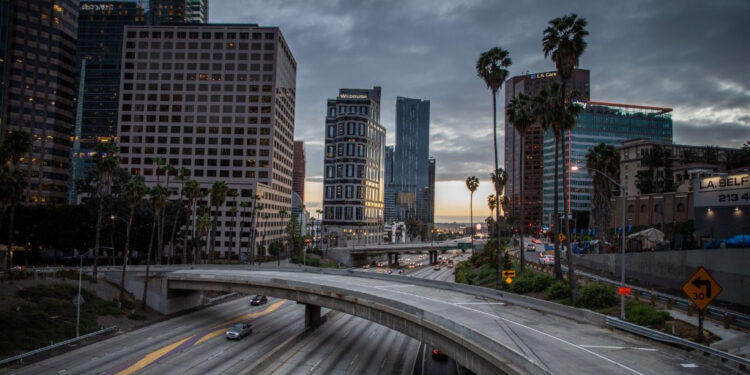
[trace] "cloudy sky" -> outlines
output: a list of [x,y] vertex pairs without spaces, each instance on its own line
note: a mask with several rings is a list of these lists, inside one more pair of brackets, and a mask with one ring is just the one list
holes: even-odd
[[[397,0],[210,0],[210,22],[249,23],[280,27],[298,64],[295,138],[306,141],[307,173],[306,196],[308,208],[319,208],[322,197],[322,158],[326,99],[336,96],[339,88],[369,88],[382,85],[381,120],[388,132],[388,144],[394,143],[396,95],[431,100],[431,127],[430,154],[437,158],[436,221],[468,221],[469,195],[463,181],[472,174],[480,178],[480,188],[475,194],[474,215],[481,220],[489,214],[485,199],[491,192],[489,173],[493,167],[491,94],[475,72],[475,61],[480,53],[496,45],[509,50],[512,58],[511,76],[529,72],[552,71],[555,66],[541,52],[541,35],[549,20],[573,11],[588,20],[588,48],[582,57],[580,67],[591,71],[591,98],[595,100],[672,107],[676,143],[738,147],[750,139],[750,46],[744,33],[750,13],[750,0],[727,1],[587,1]],[[503,145],[503,122],[499,122],[498,144]]]

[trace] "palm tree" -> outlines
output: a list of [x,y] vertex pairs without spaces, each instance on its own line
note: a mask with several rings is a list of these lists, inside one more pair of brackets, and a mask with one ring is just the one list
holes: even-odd
[[161,216],[166,204],[169,194],[169,190],[163,186],[157,185],[149,191],[154,212],[154,217],[150,239],[146,259],[146,268],[142,304],[142,308],[146,309],[150,266],[154,233],[158,226]]
[[488,208],[490,209],[491,216],[494,216],[494,210],[496,209],[497,205],[497,200],[495,195],[493,194],[492,194],[487,197]]
[[[284,220],[288,212],[287,210],[282,208],[278,212],[281,222],[282,231],[283,233],[285,228],[286,230],[286,225],[284,222]],[[277,265],[280,266],[280,253],[281,252],[277,253]],[[288,251],[291,244],[291,240],[288,239],[286,249]]]
[[[262,214],[262,216],[264,220],[264,227],[267,227],[268,225],[268,220],[270,219],[271,215],[267,213]],[[266,244],[265,239],[265,238],[267,230],[264,230],[263,235],[262,241],[262,245],[260,245],[265,247]]]
[[[590,220],[594,225],[596,238],[600,240],[604,240],[611,221],[611,215],[612,205],[611,201],[612,193],[612,187],[610,181],[599,173],[593,173],[593,182],[594,186],[590,212]],[[618,179],[620,161],[619,152],[612,146],[601,143],[588,151],[586,158],[586,167],[590,169],[595,169],[605,174],[613,179]]]
[[119,299],[120,303],[123,301],[125,292],[125,278],[130,247],[130,239],[131,229],[136,207],[142,201],[144,196],[148,193],[148,189],[140,179],[136,178],[131,178],[123,188],[122,194],[130,210],[126,234],[126,240],[123,252],[123,260]]
[[[170,252],[171,256],[174,256],[175,240],[177,229],[177,223],[178,223],[181,211],[184,209],[184,203],[183,201],[185,184],[188,176],[189,172],[186,167],[182,167],[178,170],[177,177],[180,181],[180,196],[177,202],[177,207],[171,233],[170,242]],[[186,249],[183,247],[182,263],[185,264],[186,262]]]
[[[189,180],[184,185],[184,194],[187,198],[187,209],[185,221],[185,230],[189,232],[192,228],[192,236],[194,241],[195,235],[195,225],[191,225],[191,221],[196,216],[194,210],[201,191],[198,182],[194,180]],[[186,233],[183,239],[183,263],[187,264],[187,259],[188,237]],[[193,264],[195,263],[196,251],[194,248],[193,259]]]
[[13,166],[3,166],[0,169],[0,205],[2,208],[2,212],[0,215],[0,223],[8,208],[10,207],[8,241],[8,249],[6,260],[6,266],[9,270],[13,265],[12,249],[13,237],[14,210],[16,203],[22,199],[24,191],[26,187],[26,179],[21,170]]
[[[157,264],[161,264],[162,257],[165,256],[167,260],[168,265],[173,254],[171,254],[172,248],[169,249],[170,253],[165,254],[163,245],[165,229],[164,229],[166,217],[166,212],[161,217],[159,224],[158,252],[157,260]],[[178,170],[173,166],[165,162],[163,170],[165,171],[166,178],[165,187],[169,192],[169,184],[171,175],[175,173]],[[158,178],[158,172],[157,175]]]
[[519,212],[520,222],[520,243],[521,273],[525,272],[525,255],[523,238],[526,226],[525,220],[524,193],[524,178],[523,174],[525,163],[524,139],[528,130],[536,123],[532,98],[522,93],[511,99],[506,110],[508,120],[513,124],[515,131],[519,132],[520,142],[520,151],[521,157],[520,168],[521,174],[519,180],[520,202]]
[[[471,229],[470,234],[471,232],[472,252],[474,247],[474,237],[473,214],[473,194],[477,189],[479,185],[479,181],[476,176],[471,176],[466,179],[466,184],[467,188],[470,192],[470,223]],[[498,244],[498,250],[499,248],[499,242]]]
[[[505,187],[507,183],[507,172],[501,168],[498,168],[495,172],[491,173],[490,177],[495,187],[496,192],[499,192],[500,195],[496,196],[496,197],[503,195]],[[500,235],[500,226],[498,222],[495,222],[497,234],[496,232],[498,252],[497,283],[497,287],[501,289],[502,285],[501,270],[503,269],[502,264],[501,248]],[[499,207],[496,213],[496,218],[499,218]],[[497,198],[496,199],[496,207],[497,205]],[[522,268],[523,271],[523,265]]]
[[[543,31],[542,48],[545,58],[550,57],[556,66],[557,72],[560,77],[562,85],[560,92],[560,110],[559,115],[560,123],[566,123],[566,113],[565,99],[567,82],[571,76],[574,68],[579,65],[579,60],[587,45],[583,38],[589,34],[585,29],[587,22],[584,18],[579,18],[576,13],[549,20],[549,26]],[[570,224],[567,218],[567,209],[566,210],[565,231],[567,235],[565,243],[569,266],[568,271],[573,299],[577,298],[577,291],[572,261],[572,254],[569,239]],[[563,158],[563,184],[567,183],[568,164]],[[567,208],[569,196],[565,193],[564,204]]]
[[229,255],[234,254],[234,240],[236,229],[236,223],[238,224],[240,220],[236,220],[238,209],[236,203],[236,199],[238,195],[237,190],[232,189],[228,191],[227,195],[232,198],[231,219],[230,227],[229,250]]
[[224,181],[216,181],[212,186],[210,190],[210,202],[214,209],[214,216],[211,229],[211,237],[209,245],[209,249],[208,260],[212,264],[215,250],[216,233],[218,221],[218,217],[220,213],[220,206],[222,206],[226,200],[229,189]]
[[[242,251],[241,240],[243,236],[246,218],[248,217],[247,212],[252,205],[251,201],[240,202],[240,206],[242,209],[240,229],[240,254]],[[252,233],[248,232],[247,251],[248,262],[250,260],[250,255],[251,237]],[[251,260],[249,263],[252,264]],[[252,228],[252,222],[251,225]]]
[[[198,236],[198,240],[208,235],[209,231],[212,226],[212,221],[207,208],[205,206],[200,209],[196,221],[196,225]],[[208,244],[203,246],[201,253],[205,252]]]
[[254,264],[256,250],[257,224],[257,213],[263,209],[263,205],[259,203],[262,198],[262,194],[258,193],[251,197],[252,201],[252,212],[251,233],[250,260],[251,265]]
[[105,195],[109,195],[112,183],[112,177],[119,164],[119,157],[117,154],[117,147],[113,138],[104,142],[97,143],[95,154],[93,158],[98,172],[97,192],[99,197],[94,252],[94,260],[92,282],[97,282],[98,252],[99,252],[103,212],[103,207]]
[[[494,157],[494,167],[493,171],[498,171],[497,123],[497,93],[509,74],[507,69],[512,63],[509,52],[499,47],[494,47],[489,50],[481,54],[476,64],[477,75],[483,80],[492,93],[493,107],[493,135]],[[496,233],[499,252],[500,240],[500,232],[498,229]],[[499,210],[494,217],[499,230]],[[496,183],[495,195],[499,197],[502,194],[498,191]]]

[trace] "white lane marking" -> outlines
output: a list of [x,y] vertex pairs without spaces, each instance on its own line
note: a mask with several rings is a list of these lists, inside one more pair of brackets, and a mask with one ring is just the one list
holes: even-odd
[[351,367],[357,359],[359,355],[359,354],[358,352],[349,364],[349,367],[348,365],[347,369]]
[[381,363],[380,368],[380,369],[384,369],[383,368],[386,362],[387,358],[386,356]]
[[685,363],[680,365],[683,367],[688,368],[697,368],[698,366],[698,365],[690,363]]
[[617,346],[595,345],[580,345],[581,347],[588,348],[614,349],[623,350],[621,349],[626,349],[644,351],[658,351],[658,350],[654,348],[640,347],[631,347]]
[[407,285],[386,285],[372,286],[375,288],[388,288],[405,287],[411,287],[415,285],[411,285],[409,284]]
[[466,309],[511,323],[556,340],[595,356],[638,375],[645,375],[625,365],[596,353],[581,346],[560,338],[525,325],[506,318],[469,307],[446,302],[439,300],[411,293],[399,291],[392,291],[395,293],[407,294],[415,297],[425,299],[433,302],[451,305],[464,309]]
[[453,304],[457,305],[506,305],[505,303],[501,302],[458,302]]
[[342,338],[344,338],[350,333],[351,329],[347,330],[342,336]]
[[309,371],[309,373],[310,373],[314,372],[317,366],[321,363],[323,359],[321,358],[318,362],[317,361]]

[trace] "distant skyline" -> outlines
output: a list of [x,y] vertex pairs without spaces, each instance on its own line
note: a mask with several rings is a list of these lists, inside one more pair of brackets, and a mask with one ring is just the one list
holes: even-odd
[[[492,190],[488,175],[492,169],[492,117],[490,92],[476,75],[474,65],[479,54],[496,45],[509,50],[513,61],[509,75],[553,71],[555,65],[541,53],[541,34],[550,19],[573,12],[588,19],[588,47],[581,59],[581,68],[591,70],[591,94],[592,100],[673,107],[675,143],[739,147],[750,138],[750,77],[745,68],[750,56],[742,31],[750,10],[750,1],[687,1],[673,3],[647,1],[609,2],[560,1],[501,2],[477,0],[371,1],[302,1],[215,0],[210,3],[210,23],[252,23],[280,27],[298,64],[295,139],[305,140],[307,153],[306,206],[314,212],[322,198],[323,145],[326,99],[335,95],[339,88],[383,86],[381,121],[388,131],[387,144],[394,144],[396,96],[428,99],[431,103],[431,155],[438,159],[435,222],[468,221],[469,194],[463,181],[472,174],[481,180],[474,201],[475,222],[489,215],[486,199]],[[503,144],[503,106],[498,106],[498,144]]]

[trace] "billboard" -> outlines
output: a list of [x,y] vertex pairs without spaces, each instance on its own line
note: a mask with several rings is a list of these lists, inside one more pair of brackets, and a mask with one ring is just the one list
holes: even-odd
[[694,207],[713,207],[750,205],[750,174],[745,173],[722,176],[717,176],[699,179],[694,186]]

